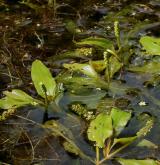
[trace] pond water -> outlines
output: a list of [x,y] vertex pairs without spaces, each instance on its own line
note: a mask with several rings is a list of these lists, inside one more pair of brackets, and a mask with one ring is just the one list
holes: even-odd
[[[42,2],[38,0],[23,1],[19,0],[0,0],[0,92],[1,98],[4,97],[3,92],[7,90],[17,89],[21,89],[35,98],[39,98],[33,85],[30,74],[32,62],[37,59],[41,60],[50,70],[58,83],[63,83],[64,91],[63,95],[60,99],[59,106],[52,104],[48,107],[48,114],[47,119],[44,119],[45,109],[39,106],[30,106],[21,107],[11,116],[5,120],[0,122],[0,162],[5,165],[9,164],[18,165],[49,165],[53,164],[68,165],[89,165],[93,163],[81,155],[80,157],[72,153],[66,152],[63,146],[64,142],[64,137],[54,136],[54,131],[51,133],[43,128],[44,121],[53,119],[64,125],[62,127],[65,136],[71,138],[70,131],[77,146],[87,155],[94,158],[96,154],[93,143],[88,140],[86,131],[89,123],[72,111],[71,110],[71,104],[81,104],[89,110],[98,113],[117,107],[123,110],[132,112],[132,117],[125,129],[121,132],[120,137],[127,137],[134,136],[139,129],[143,127],[148,119],[146,116],[154,118],[154,123],[152,128],[144,138],[153,143],[149,147],[143,146],[139,148],[138,143],[143,139],[139,139],[116,155],[118,157],[132,159],[149,159],[160,160],[160,87],[159,66],[136,71],[132,68],[139,66],[145,66],[146,63],[152,61],[159,63],[160,59],[158,55],[150,56],[145,54],[139,41],[141,37],[146,35],[156,37],[160,37],[160,0],[144,0],[140,1],[134,0],[81,0],[77,1],[71,0],[56,1],[52,4],[48,4],[49,1],[45,0]],[[105,38],[114,42],[115,51],[119,49],[116,40],[114,26],[115,21],[119,21],[120,41],[123,46],[121,53],[123,57],[123,67],[117,70],[110,79],[109,85],[104,85],[104,82],[93,82],[88,79],[84,81],[80,79],[70,79],[70,76],[80,76],[85,79],[84,75],[77,73],[70,73],[62,64],[85,63],[91,60],[95,61],[104,59],[102,50],[96,47],[85,46],[77,45],[75,43],[89,37],[96,37]],[[114,160],[104,161],[104,164],[119,164]],[[104,80],[104,68],[99,74]],[[97,71],[101,67],[97,64]],[[148,71],[153,69],[157,72]],[[65,125],[67,130],[63,129]],[[86,55],[85,49],[88,54]]]

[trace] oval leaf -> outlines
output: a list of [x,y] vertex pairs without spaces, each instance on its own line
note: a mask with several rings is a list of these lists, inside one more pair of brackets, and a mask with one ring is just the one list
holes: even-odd
[[[120,61],[119,63],[119,61],[116,57],[112,56],[111,56],[109,60],[109,75],[111,79],[117,71],[118,72],[123,65]],[[105,72],[105,76],[107,79],[108,76],[108,66]]]
[[3,93],[7,96],[1,99],[0,100],[0,107],[3,109],[15,108],[29,104],[36,105],[39,103],[41,103],[40,101],[33,98],[21,90],[17,89],[13,89],[15,90],[12,90],[12,92],[6,91]]
[[112,120],[110,116],[103,113],[100,114],[93,120],[91,122],[87,132],[89,140],[94,141],[96,142],[96,146],[99,146],[97,147],[103,148],[104,146],[105,140],[111,136],[113,132],[112,124]]
[[44,98],[46,97],[45,93],[45,89],[44,91],[43,86],[45,87],[47,96],[51,96],[54,97],[55,95],[56,87],[56,83],[49,70],[40,60],[35,60],[32,65],[31,71],[31,75],[32,79],[33,82],[38,94],[42,97]]
[[121,110],[117,108],[112,108],[111,112],[111,116],[113,121],[113,127],[115,130],[115,134],[116,136],[120,134],[120,133],[124,128],[129,120],[130,120],[131,116],[131,113],[130,112],[126,112]]
[[145,50],[147,54],[152,55],[160,55],[160,38],[158,38],[147,36],[143,36],[145,37],[141,37],[140,42]]

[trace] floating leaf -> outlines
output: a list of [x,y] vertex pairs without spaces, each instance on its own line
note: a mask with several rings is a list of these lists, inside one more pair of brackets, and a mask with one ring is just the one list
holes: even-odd
[[1,99],[0,100],[0,107],[3,109],[15,108],[29,104],[35,105],[39,103],[42,103],[38,100],[34,99],[30,96],[21,90],[17,89],[13,89],[15,90],[10,91],[12,92],[6,91],[3,93],[7,96]]
[[66,100],[69,100],[71,102],[77,102],[75,101],[82,102],[84,104],[86,104],[88,108],[93,109],[95,109],[97,106],[101,98],[102,98],[106,95],[106,91],[100,90],[96,90],[92,91],[87,95],[82,94],[84,95],[77,95],[69,93],[67,93],[65,97],[66,97]]
[[83,64],[76,63],[72,64],[64,64],[63,66],[68,69],[74,71],[79,71],[88,76],[93,78],[97,78],[98,76],[98,75],[92,66],[88,64]]
[[44,89],[45,87],[46,90],[47,97],[48,96],[54,97],[55,95],[56,87],[56,83],[49,70],[41,61],[37,60],[35,60],[32,64],[31,74],[32,80],[37,91],[39,95],[43,97],[44,98],[46,97]]
[[159,74],[160,72],[160,68],[159,70],[160,66],[160,62],[150,62],[146,64],[145,64],[142,66],[137,66],[131,67],[128,69],[129,71],[138,72],[146,73],[155,74]]
[[119,159],[115,159],[122,165],[158,165],[158,162],[154,160],[150,159],[142,160],[131,159],[127,159],[117,158]]
[[50,120],[46,122],[45,121],[44,128],[48,128],[52,130],[53,132],[54,137],[56,134],[56,136],[60,136],[64,137],[65,135],[65,137],[70,139],[71,140],[72,139],[73,141],[74,138],[72,133],[69,129],[59,122],[54,120]]
[[158,146],[152,142],[148,140],[144,139],[140,141],[137,145],[139,147],[146,147],[155,149],[159,147]]
[[80,90],[80,92],[82,88],[87,88],[88,85],[88,88],[96,88],[94,87],[101,89],[106,89],[104,90],[108,89],[108,83],[102,79],[98,77],[99,78],[86,77],[88,76],[75,75],[70,72],[65,72],[61,74],[59,74],[56,78],[56,79],[58,83],[63,83],[66,87],[67,85],[67,88],[71,90],[76,91]]
[[160,55],[160,38],[158,38],[147,36],[143,36],[145,37],[141,37],[140,42],[145,50],[147,54],[152,55]]
[[112,42],[104,38],[100,38],[90,37],[85,39],[84,39],[79,42],[76,42],[77,45],[79,45],[83,46],[88,45],[100,47],[104,49],[113,49],[113,45]]
[[112,125],[112,121],[111,116],[104,114],[106,113],[102,113],[100,114],[93,120],[91,122],[87,132],[88,134],[88,136],[89,140],[94,141],[96,142],[96,146],[103,148],[105,146],[104,144],[105,140],[111,136],[112,136],[113,130]]
[[121,110],[117,108],[112,108],[111,112],[111,116],[113,121],[113,127],[115,130],[115,134],[118,135],[119,135],[122,130],[123,130],[127,123],[130,119],[131,118],[131,114],[130,112],[126,112]]

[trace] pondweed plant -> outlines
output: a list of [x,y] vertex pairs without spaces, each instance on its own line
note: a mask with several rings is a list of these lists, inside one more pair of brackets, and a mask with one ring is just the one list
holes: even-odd
[[[121,47],[122,47],[120,39],[119,24],[118,22],[115,22],[114,26],[114,30],[118,48],[118,50],[114,49],[114,44],[109,40],[104,38],[96,37],[90,37],[82,40],[78,42],[74,41],[77,46],[82,46],[81,50],[87,50],[85,54],[84,53],[80,55],[79,52],[80,49],[76,49],[76,51],[63,54],[59,57],[66,57],[64,56],[71,57],[89,58],[89,57],[92,53],[91,48],[87,48],[84,46],[96,47],[102,50],[103,54],[103,59],[99,60],[89,60],[89,62],[81,64],[80,63],[66,64],[62,65],[70,71],[75,72],[80,72],[90,78],[90,82],[94,82],[91,84],[95,84],[97,88],[98,87],[105,89],[107,89],[109,84],[110,80],[114,75],[117,72],[122,68],[123,64],[123,58],[120,51],[121,51]],[[65,79],[63,75],[61,76],[63,77],[59,76],[59,80],[66,81],[72,81],[71,79],[75,79],[73,81],[76,81],[76,79],[81,79],[77,77],[71,77],[71,75],[69,80]],[[100,76],[101,73],[103,73],[103,76]]]
[[[44,127],[49,129],[52,133],[54,135],[62,137],[67,141],[63,143],[65,150],[71,153],[81,157],[87,159],[93,163],[93,164],[98,165],[103,164],[105,161],[110,160],[115,160],[119,162],[120,164],[124,165],[128,165],[128,161],[132,165],[133,164],[142,165],[146,163],[152,165],[158,165],[159,162],[151,159],[142,160],[130,159],[119,158],[118,159],[117,154],[132,143],[138,139],[141,139],[149,132],[153,125],[154,121],[152,117],[148,118],[148,119],[144,127],[139,130],[135,135],[136,136],[128,137],[119,137],[120,133],[122,132],[129,120],[131,120],[131,112],[122,111],[122,110],[115,107],[111,109],[110,113],[107,113],[103,112],[95,116],[92,114],[89,120],[86,116],[84,117],[88,120],[86,121],[90,120],[90,123],[87,131],[88,139],[93,142],[94,147],[95,145],[96,151],[96,157],[95,159],[88,156],[84,153],[81,150],[76,144],[74,141],[75,141],[73,134],[63,125],[58,122],[59,121],[52,120],[45,123]],[[73,107],[73,109],[78,109],[78,114],[82,115],[87,113],[83,106],[83,108],[78,106],[79,107]],[[144,142],[148,143],[152,142],[146,141]],[[82,111],[81,113],[79,112]]]
[[[137,132],[135,136],[129,137],[124,137],[118,138],[118,137],[123,130],[126,125],[131,118],[131,114],[132,113],[123,111],[117,108],[112,108],[110,114],[102,113],[98,114],[95,119],[91,121],[87,132],[88,136],[88,139],[95,142],[96,152],[96,157],[95,164],[98,165],[102,164],[105,161],[110,159],[114,159],[117,153],[118,153],[129,145],[137,139],[144,136],[149,132],[153,125],[153,119],[151,118],[147,121],[145,127],[144,127]],[[124,164],[126,165],[128,160],[123,159],[115,158],[119,163]],[[134,158],[131,162],[136,164],[140,164],[139,161],[144,162],[142,161],[146,162],[146,160],[134,160]],[[100,150],[101,148],[103,151],[103,157],[105,157],[101,159]],[[153,160],[148,160],[152,162],[152,164],[158,164]],[[115,146],[118,145],[117,147]]]
[[38,105],[44,106],[47,110],[48,105],[52,102],[56,102],[58,99],[58,97],[62,91],[61,85],[57,84],[55,80],[52,76],[49,70],[41,61],[37,60],[35,60],[32,65],[31,72],[31,74],[32,80],[38,94],[42,99],[36,99],[32,97],[23,91],[19,89],[14,89],[11,91],[5,91],[2,93],[6,96],[4,98],[0,99],[0,108],[7,110],[8,110],[8,114],[7,111],[4,111],[1,117],[3,119],[5,119],[5,115],[6,116],[13,113],[13,109],[15,109],[22,106],[29,105],[29,104],[34,106],[40,104]]

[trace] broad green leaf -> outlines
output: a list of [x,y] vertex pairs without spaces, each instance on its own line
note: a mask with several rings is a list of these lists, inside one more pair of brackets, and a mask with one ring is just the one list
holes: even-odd
[[115,132],[116,136],[120,134],[120,133],[124,128],[129,120],[130,120],[131,116],[131,113],[130,112],[126,112],[121,110],[117,108],[112,108],[111,112],[111,116],[113,121],[113,127],[115,130]]
[[139,147],[143,147],[154,148],[154,149],[158,148],[158,146],[152,142],[148,140],[144,139],[140,141],[137,145]]
[[122,165],[157,165],[160,164],[156,161],[152,159],[141,160],[131,159],[127,159],[117,158],[119,159],[115,159]]
[[152,55],[160,55],[160,38],[158,38],[147,36],[143,36],[145,37],[141,37],[140,42],[145,50],[147,54]]
[[64,64],[63,66],[68,69],[73,71],[77,71],[81,72],[86,75],[93,78],[97,78],[98,76],[97,72],[96,72],[92,66],[88,64],[83,64],[76,63],[72,64]]
[[104,114],[106,113],[102,113],[100,114],[93,120],[91,122],[87,132],[89,140],[94,141],[96,142],[96,146],[97,146],[101,148],[102,148],[106,145],[104,145],[106,139],[110,137],[111,135],[112,137],[113,130],[112,125],[112,121],[111,116]]
[[7,98],[9,97],[5,97],[1,99],[0,100],[0,108],[2,109],[6,109],[15,108],[25,105],[27,105],[23,103],[25,102],[18,102],[13,99]]
[[32,80],[36,89],[38,94],[44,98],[46,97],[45,94],[45,90],[44,92],[43,85],[46,89],[46,93],[48,97],[49,96],[54,97],[55,96],[56,88],[56,83],[49,70],[40,60],[36,60],[32,63],[31,74]]
[[[123,64],[119,62],[117,58],[113,56],[111,56],[109,60],[109,75],[111,79],[117,71],[118,72],[123,65]],[[106,77],[108,77],[108,67],[106,67],[105,76]]]
[[15,108],[29,104],[36,105],[39,103],[41,103],[40,101],[33,98],[24,92],[18,89],[14,89],[14,90],[11,91],[13,92],[6,91],[3,93],[7,96],[1,99],[0,100],[0,107],[3,109]]
[[113,49],[113,45],[112,42],[104,38],[100,38],[90,37],[85,39],[84,39],[79,42],[76,42],[77,45],[79,45],[83,46],[88,45],[100,47],[104,49]]
[[155,74],[159,74],[160,72],[160,62],[149,62],[149,63],[142,65],[144,66],[139,66],[131,67],[127,70],[131,71],[136,72],[146,73]]
[[27,102],[32,102],[36,100],[34,99],[26,93],[24,91],[17,89],[13,89],[12,92],[6,91],[3,92],[5,96],[6,95],[8,98],[12,98],[13,99],[22,101]]

